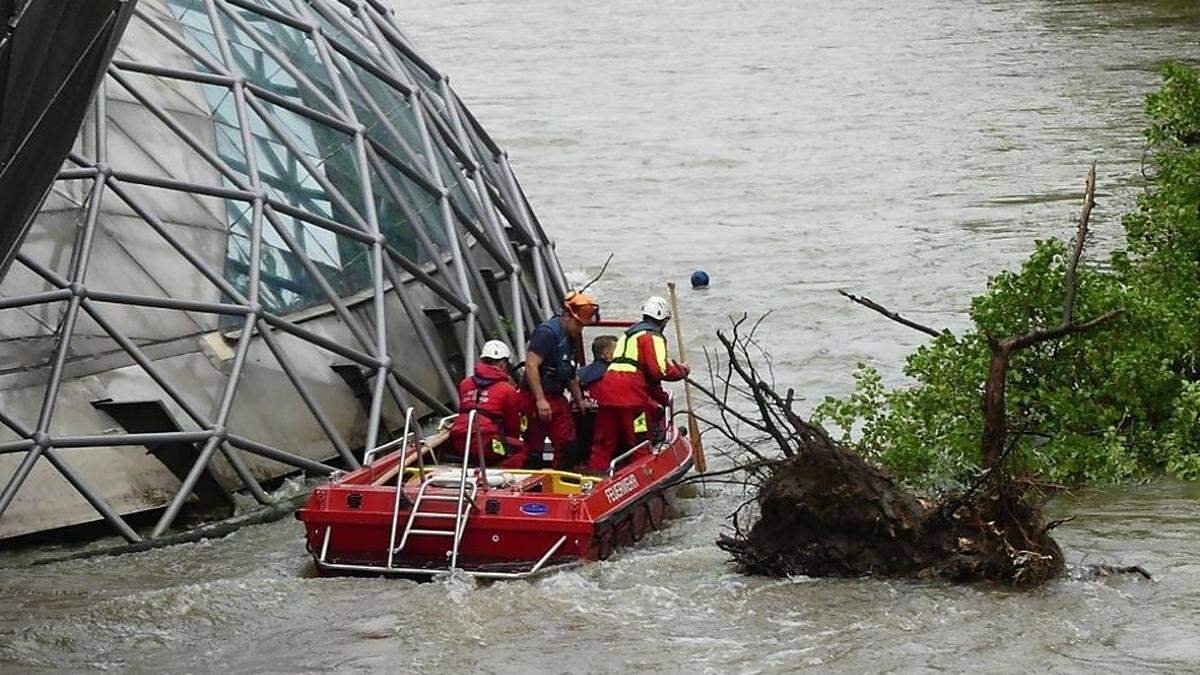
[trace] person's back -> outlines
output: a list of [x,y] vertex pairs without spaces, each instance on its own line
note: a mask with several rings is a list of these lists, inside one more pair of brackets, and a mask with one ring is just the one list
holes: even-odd
[[662,332],[670,316],[670,310],[663,298],[651,297],[643,307],[643,321],[630,328],[615,346],[612,362],[605,374],[590,390],[599,405],[588,467],[593,474],[605,472],[619,444],[631,447],[637,442],[638,418],[644,415],[640,425],[643,432],[648,421],[658,420],[660,407],[670,402],[660,383],[664,381],[678,381],[688,374],[688,367],[668,360],[666,342]]
[[[459,414],[451,427],[449,440],[451,451],[445,456],[460,461],[465,448],[470,448],[470,462],[477,465],[479,449],[483,450],[484,460],[487,465],[501,464],[521,454],[522,444],[520,437],[521,415],[524,408],[524,399],[511,380],[507,366],[511,353],[503,342],[489,341],[484,348],[472,375],[463,379],[459,385]],[[475,429],[471,431],[480,445],[469,445],[467,437],[471,411],[475,411]]]
[[582,392],[587,405],[576,413],[576,441],[573,455],[565,458],[560,464],[560,468],[569,470],[586,463],[591,447],[594,431],[596,401],[590,393],[591,387],[602,379],[611,362],[614,348],[618,340],[613,335],[601,335],[594,339],[591,346],[593,361],[578,369],[577,374]]

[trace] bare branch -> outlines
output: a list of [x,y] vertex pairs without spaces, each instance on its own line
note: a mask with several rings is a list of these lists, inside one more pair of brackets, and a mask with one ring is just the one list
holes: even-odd
[[1077,269],[1085,244],[1088,234],[1090,216],[1094,203],[1096,164],[1093,162],[1086,179],[1085,196],[1084,201],[1077,225],[1077,231],[1071,256],[1068,264],[1064,281],[1064,300],[1062,308],[1062,325],[1070,325],[1073,320],[1073,307],[1076,289],[1076,277]]
[[1047,330],[1035,330],[1025,334],[1006,339],[1002,343],[1007,343],[1008,349],[1018,349],[1027,347],[1068,335],[1087,331],[1100,325],[1122,314],[1124,310],[1118,309],[1112,309],[1097,317],[1078,324],[1069,322]]
[[583,293],[594,284],[600,280],[606,271],[609,264],[612,260],[615,254],[610,252],[599,273],[579,290],[578,292]]
[[[760,424],[727,405],[727,401],[717,397],[715,393],[700,384],[690,377],[686,378],[690,384],[707,397],[724,413],[731,415],[741,422],[763,433],[767,433],[767,429]],[[724,426],[729,426],[727,422]]]
[[874,311],[896,322],[908,327],[922,332],[934,337],[939,337],[942,333],[934,329],[906,318],[880,305],[868,298],[854,295],[839,288],[839,294],[856,303]]
[[[673,484],[676,485],[681,485],[699,481],[707,482],[714,477],[735,474],[745,471],[753,471],[762,468],[771,467],[778,463],[778,460],[772,459],[762,459],[739,465],[731,468],[710,472],[703,474],[694,474],[680,479]],[[732,484],[744,484],[745,480],[735,481],[718,481]]]
[[753,364],[749,365],[750,370],[737,358],[738,346],[738,331],[741,321],[734,323],[733,338],[728,337],[718,330],[717,334],[718,340],[724,345],[729,353],[729,364],[747,384],[751,385],[752,389],[753,399],[758,408],[763,421],[768,424],[767,432],[773,437],[784,456],[791,456],[795,453],[786,438],[771,422],[771,412],[768,404],[759,389],[755,386],[759,381],[753,370]]

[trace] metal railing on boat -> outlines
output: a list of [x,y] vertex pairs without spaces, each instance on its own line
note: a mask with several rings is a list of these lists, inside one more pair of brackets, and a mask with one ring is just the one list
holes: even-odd
[[607,475],[610,477],[614,475],[618,464],[639,451],[653,447],[650,440],[646,440],[636,445],[618,456],[613,458],[608,467]]
[[[460,572],[476,578],[500,580],[511,580],[528,578],[543,573],[568,569],[579,566],[580,562],[575,560],[549,565],[547,563],[566,541],[567,535],[562,535],[529,570],[511,572],[461,569]],[[453,572],[448,569],[361,565],[326,562],[328,546],[332,536],[332,526],[327,526],[321,554],[318,563],[322,568],[335,570],[378,573],[408,576],[433,576]]]
[[[645,449],[657,453],[658,446],[652,439],[648,439],[638,444],[611,460],[606,475],[610,477],[615,474],[617,465],[638,452]],[[664,411],[663,418],[661,425],[664,440],[672,440],[672,433],[679,433],[673,422],[674,410],[674,393],[670,392]]]
[[[326,569],[390,574],[433,576],[458,570],[458,555],[470,514],[474,510],[479,485],[488,483],[484,452],[476,422],[477,410],[469,412],[467,435],[477,451],[478,459],[474,480],[467,482],[471,452],[469,447],[464,447],[457,496],[431,495],[425,493],[440,478],[436,473],[427,477],[421,449],[417,449],[418,476],[422,483],[410,508],[409,517],[399,544],[395,541],[403,489],[403,466],[397,473],[396,495],[394,499],[386,566],[333,563],[327,560],[329,545],[332,538],[332,526],[327,526],[318,561],[319,566]],[[446,569],[428,568],[395,567],[394,554],[403,550],[412,534],[432,536],[453,536],[449,565]],[[564,569],[578,565],[575,560],[546,567],[546,564],[568,539],[563,534],[528,571],[510,572],[461,569],[463,573],[479,578],[494,579],[519,579],[554,570]],[[454,530],[432,530],[413,527],[418,518],[447,518],[450,514],[435,511],[421,512],[419,508],[423,501],[452,500],[456,502]],[[399,446],[402,450],[398,462],[403,464],[407,456],[408,438],[415,433],[419,439],[419,425],[413,430],[413,407],[406,409],[404,433],[401,437],[364,454],[363,466],[368,466],[383,452]],[[466,497],[470,487],[470,499]]]

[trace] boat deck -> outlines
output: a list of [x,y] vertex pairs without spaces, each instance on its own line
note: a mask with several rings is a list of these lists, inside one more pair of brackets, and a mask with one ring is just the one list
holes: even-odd
[[305,523],[309,549],[321,573],[375,573],[425,577],[457,570],[482,578],[519,578],[607,557],[618,547],[640,539],[649,530],[660,526],[667,511],[669,485],[690,470],[693,452],[686,436],[673,426],[665,429],[662,443],[643,442],[614,459],[606,476],[596,476],[556,470],[514,470],[425,463],[437,453],[426,443],[407,443],[408,433],[388,454],[375,453],[361,469],[344,475],[315,490],[296,517]]

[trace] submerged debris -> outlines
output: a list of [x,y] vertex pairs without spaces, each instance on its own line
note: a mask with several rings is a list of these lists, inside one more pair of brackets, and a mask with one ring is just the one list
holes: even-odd
[[1060,575],[1064,568],[1063,554],[1042,523],[1041,512],[1022,496],[994,490],[951,497],[935,505],[924,501],[893,481],[885,472],[837,445],[821,443],[776,464],[757,494],[758,518],[748,530],[719,538],[718,543],[746,573],[776,576],[852,577],[865,575],[956,581],[997,581],[1017,585],[1036,585]]
[[[740,512],[733,516],[733,531],[716,542],[745,573],[774,576],[852,577],[865,575],[964,582],[989,581],[1032,587],[1063,574],[1063,553],[1048,533],[1059,523],[1045,523],[1034,495],[1000,471],[984,471],[969,489],[934,502],[923,500],[860,455],[838,444],[818,425],[804,419],[793,410],[794,391],[781,397],[756,364],[770,359],[755,340],[756,324],[745,332],[745,317],[733,322],[732,334],[717,333],[725,352],[720,359],[709,358],[710,386],[692,382],[717,407],[718,419],[701,419],[733,444],[738,466],[705,478],[712,481],[743,482],[754,491],[755,520],[747,529],[739,523]],[[749,402],[756,412],[746,413],[728,403],[731,393]],[[776,445],[779,455],[763,450],[764,445]]]

